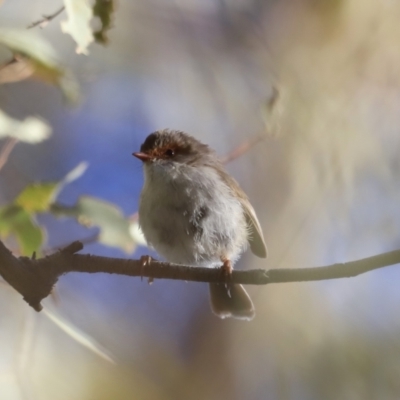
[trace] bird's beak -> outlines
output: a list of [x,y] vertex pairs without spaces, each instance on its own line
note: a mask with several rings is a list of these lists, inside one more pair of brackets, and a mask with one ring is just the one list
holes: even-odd
[[135,152],[131,154],[140,160],[144,162],[147,161],[151,160],[153,157],[145,153],[141,152]]

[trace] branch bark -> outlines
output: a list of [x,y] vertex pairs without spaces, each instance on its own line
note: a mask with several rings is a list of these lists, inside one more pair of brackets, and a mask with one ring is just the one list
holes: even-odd
[[[170,279],[186,281],[207,282],[227,282],[226,274],[221,273],[221,269],[197,268],[152,260],[144,266],[142,260],[121,259],[104,257],[87,254],[75,254],[83,248],[83,244],[77,241],[49,256],[39,259],[23,257],[16,258],[0,241],[0,276],[22,295],[25,301],[37,311],[42,309],[40,302],[49,295],[60,276],[70,272],[105,273],[144,277],[151,279]],[[313,281],[351,277],[373,270],[400,263],[400,250],[393,251],[355,261],[321,267],[289,269],[256,269],[245,271],[235,270],[229,280],[229,283],[261,285],[275,283]]]

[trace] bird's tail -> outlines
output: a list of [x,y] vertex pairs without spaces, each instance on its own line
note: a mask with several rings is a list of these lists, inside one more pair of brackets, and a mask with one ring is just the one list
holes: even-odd
[[220,283],[212,283],[209,285],[210,289],[210,298],[212,311],[221,318],[227,318],[229,317],[246,320],[250,320],[254,318],[255,314],[254,306],[250,297],[242,285],[238,284],[232,285]]

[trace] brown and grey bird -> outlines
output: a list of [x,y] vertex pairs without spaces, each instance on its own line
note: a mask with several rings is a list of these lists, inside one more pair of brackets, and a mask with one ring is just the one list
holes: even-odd
[[[248,198],[236,181],[227,172],[213,150],[193,137],[180,131],[162,130],[150,134],[143,143],[139,152],[132,154],[143,162],[145,180],[140,199],[139,214],[140,225],[147,242],[164,258],[169,262],[197,267],[222,267],[229,272],[242,253],[249,245],[254,255],[264,258],[268,255],[261,227],[254,210]],[[214,313],[221,318],[230,317],[249,320],[253,318],[255,314],[253,303],[242,285],[236,284],[210,283],[211,306]]]

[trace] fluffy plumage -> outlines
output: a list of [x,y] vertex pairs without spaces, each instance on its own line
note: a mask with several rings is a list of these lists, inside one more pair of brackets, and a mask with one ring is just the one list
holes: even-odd
[[[245,194],[234,179],[229,176],[213,151],[209,147],[183,132],[165,130],[155,132],[149,135],[141,147],[141,151],[133,154],[144,162],[145,183],[141,194],[139,210],[139,219],[142,230],[146,239],[163,258],[174,263],[207,267],[217,267],[222,265],[223,261],[228,260],[233,264],[250,243],[252,251],[260,257],[265,257],[267,253],[260,225],[253,208]],[[214,312],[221,317],[233,316],[239,318],[251,319],[255,313],[250,299],[240,284],[230,290],[224,285],[212,285],[210,293]]]

